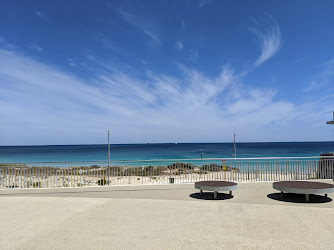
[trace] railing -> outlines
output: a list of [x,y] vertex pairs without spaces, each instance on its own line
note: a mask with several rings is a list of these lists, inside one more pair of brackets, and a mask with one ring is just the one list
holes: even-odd
[[112,185],[133,185],[156,184],[179,183],[192,183],[204,180],[222,180],[243,182],[294,180],[327,179],[334,179],[334,157],[306,157],[286,158],[255,158],[201,159],[156,160],[138,161],[119,161],[110,162],[110,167],[108,167],[108,162],[65,162],[0,164],[0,189],[13,188],[45,188],[68,187],[82,187]]

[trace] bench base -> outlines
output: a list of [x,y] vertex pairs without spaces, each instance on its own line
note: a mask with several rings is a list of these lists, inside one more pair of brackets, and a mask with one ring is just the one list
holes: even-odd
[[[214,199],[217,199],[218,197],[218,191],[214,191]],[[203,193],[203,190],[200,190],[200,194],[202,197]],[[233,196],[232,193],[232,191],[229,191],[229,195],[232,196]]]
[[[309,194],[305,194],[305,201],[308,202],[309,202]],[[282,198],[284,193],[282,190],[281,192],[281,196]],[[328,196],[328,194],[326,194],[323,196],[327,198]]]

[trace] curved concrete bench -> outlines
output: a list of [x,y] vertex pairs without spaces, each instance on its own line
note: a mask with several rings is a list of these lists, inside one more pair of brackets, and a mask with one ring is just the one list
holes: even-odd
[[273,188],[277,190],[281,191],[281,196],[283,196],[283,192],[301,194],[305,194],[305,198],[308,203],[309,201],[309,194],[325,194],[326,198],[328,193],[333,193],[334,191],[334,185],[326,183],[317,182],[305,181],[282,181],[280,182],[274,182],[273,184]]
[[229,193],[232,197],[232,190],[238,189],[237,188],[237,183],[225,181],[200,181],[202,182],[197,182],[195,183],[195,187],[196,189],[200,189],[201,195],[203,194],[203,190],[210,191],[214,191],[214,198],[217,199],[218,195],[218,191],[229,191]]

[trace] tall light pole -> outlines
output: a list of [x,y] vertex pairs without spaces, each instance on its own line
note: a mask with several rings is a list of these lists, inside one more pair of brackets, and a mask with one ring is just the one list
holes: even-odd
[[329,121],[325,123],[327,124],[334,124],[334,111],[333,114],[333,121]]
[[110,146],[109,139],[110,133],[108,129],[108,185],[110,185]]
[[[333,121],[329,121],[325,123],[327,124],[331,124],[334,125],[334,110],[333,112]],[[332,167],[333,172],[334,171],[333,166],[334,168],[334,159],[332,158],[328,159],[331,161]],[[333,182],[334,180],[334,175],[333,177]],[[330,155],[333,156],[334,156],[334,154]],[[334,173],[334,172],[332,173],[333,175]]]
[[236,159],[236,147],[235,140],[236,134],[234,132],[234,155]]
[[235,169],[236,167],[236,148],[235,139],[236,135],[234,131],[234,150],[235,164]]

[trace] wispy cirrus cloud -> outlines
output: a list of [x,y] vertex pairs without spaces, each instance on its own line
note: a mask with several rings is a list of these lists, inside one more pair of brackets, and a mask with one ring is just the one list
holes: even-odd
[[43,49],[37,44],[35,43],[28,43],[26,46],[30,49],[34,51],[41,52],[42,52]]
[[149,26],[145,24],[133,15],[121,9],[118,9],[117,12],[122,18],[123,20],[132,26],[140,30],[146,34],[152,40],[157,44],[161,46],[162,44],[162,43],[158,36]]
[[[334,89],[327,89],[326,94],[316,100],[297,104],[292,101],[278,99],[276,90],[260,87],[253,87],[243,82],[249,70],[239,73],[230,65],[224,65],[218,75],[209,76],[198,70],[182,65],[178,65],[179,73],[177,77],[147,70],[146,76],[140,78],[121,65],[115,66],[95,56],[88,56],[85,63],[69,58],[65,59],[69,65],[81,71],[87,70],[94,75],[93,79],[83,79],[57,67],[43,63],[24,54],[0,37],[0,73],[0,114],[1,120],[0,131],[6,131],[1,137],[1,144],[24,144],[32,141],[36,144],[99,143],[104,141],[104,131],[112,127],[114,143],[159,142],[215,142],[228,141],[235,130],[243,136],[243,141],[259,141],[259,137],[265,141],[281,141],[327,139],[325,132],[322,137],[306,132],[297,138],[294,131],[299,131],[301,122],[304,130],[322,126],[322,121],[327,120],[333,105]],[[334,59],[325,64],[324,70],[313,81],[323,80],[327,86],[332,82],[334,69]],[[258,65],[269,59],[278,46],[267,45],[278,43],[263,42],[262,53],[255,63]],[[263,31],[263,41],[269,41],[272,33],[278,35],[270,27],[269,31]],[[190,50],[189,60],[197,61],[199,57],[196,50]],[[22,123],[27,132],[17,135],[22,127]],[[130,15],[128,23],[135,22]],[[180,42],[181,46],[175,48],[182,50],[184,45]],[[309,85],[309,91],[317,86]],[[105,37],[101,32],[98,37]],[[272,131],[279,131],[278,135]],[[309,139],[304,135],[309,134]]]
[[13,44],[8,42],[6,38],[5,40],[5,38],[0,36],[0,44],[1,48],[10,49],[15,49],[18,47],[14,45]]
[[185,23],[184,19],[181,19],[180,26],[180,30],[186,29],[185,28]]
[[311,81],[309,85],[303,89],[303,92],[309,92],[318,86],[320,84],[318,82],[313,80],[314,81]]
[[192,61],[196,62],[198,60],[199,56],[198,52],[196,51],[198,50],[190,50],[189,60]]
[[39,10],[35,10],[34,12],[34,16],[35,15],[40,18],[43,19],[47,18],[46,17],[45,13]]
[[73,67],[77,67],[77,65],[74,61],[73,59],[69,58],[66,59],[66,60],[69,65]]
[[330,86],[330,89],[334,90],[334,58],[331,59],[322,65],[324,67],[323,68],[319,74],[312,80],[311,81],[308,86],[303,89],[304,92],[310,92],[310,91],[324,87]]
[[[21,141],[12,141],[13,137],[28,141],[35,141],[40,144],[47,143],[82,143],[95,143],[103,141],[104,130],[111,128],[114,134],[114,142],[165,142],[226,141],[235,129],[241,134],[248,135],[248,140],[256,140],[256,136],[259,130],[266,130],[266,126],[281,126],[282,121],[288,122],[293,118],[297,108],[293,103],[275,100],[276,92],[270,89],[252,88],[243,83],[243,77],[230,66],[226,65],[216,77],[210,77],[194,69],[179,64],[180,77],[174,77],[160,73],[148,72],[145,79],[140,79],[113,67],[98,60],[95,68],[96,74],[94,82],[82,79],[26,56],[12,51],[1,49],[0,54],[0,94],[1,109],[0,114],[3,119],[0,125],[0,129],[7,132],[2,139],[2,144],[21,144]],[[17,133],[22,123],[25,127],[25,131],[31,131],[17,138]],[[30,133],[39,139],[29,138]],[[80,142],[80,135],[85,134]],[[86,135],[91,136],[90,141]]]
[[211,2],[211,0],[199,0],[198,3],[198,7],[201,8],[210,4]]
[[183,43],[181,41],[177,41],[175,44],[176,49],[180,50],[181,52],[183,48]]
[[258,21],[253,20],[255,25],[249,29],[255,34],[255,35],[259,44],[261,49],[261,53],[257,60],[256,59],[255,65],[259,65],[263,63],[275,55],[281,47],[282,45],[281,38],[281,34],[279,26],[275,20],[271,18],[269,18],[266,22],[262,23],[256,22]]

